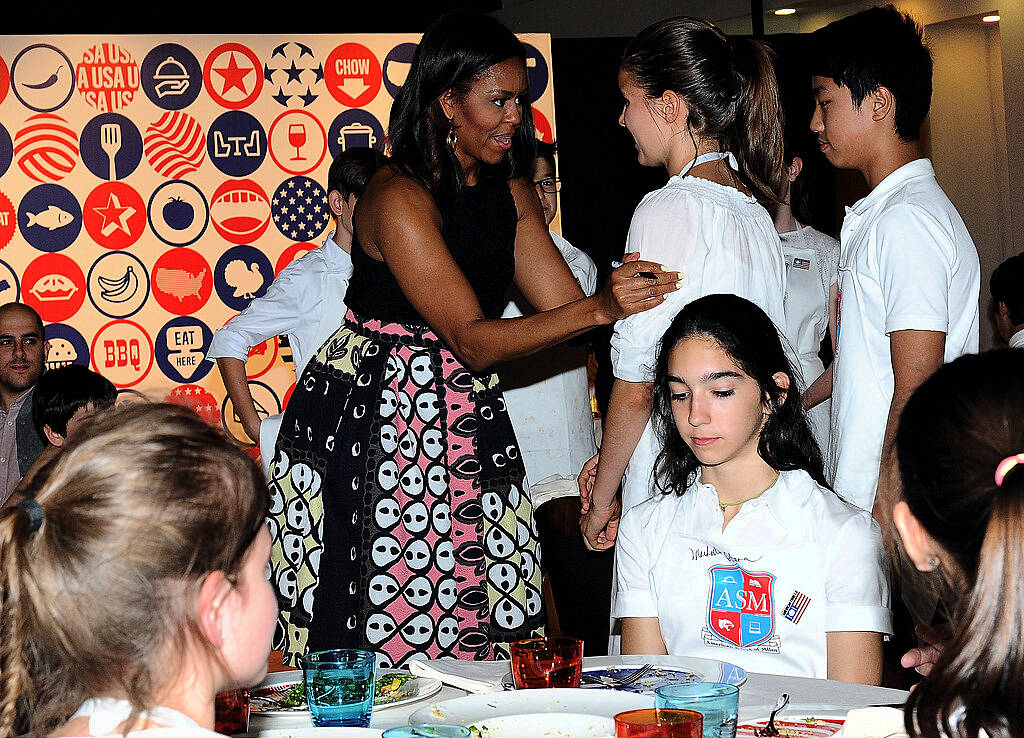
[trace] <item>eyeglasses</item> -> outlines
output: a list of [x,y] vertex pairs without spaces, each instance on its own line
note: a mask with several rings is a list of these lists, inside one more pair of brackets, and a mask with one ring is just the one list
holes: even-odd
[[547,193],[556,193],[560,191],[560,179],[558,178],[549,177],[541,180],[534,181],[533,185],[540,187],[541,190]]

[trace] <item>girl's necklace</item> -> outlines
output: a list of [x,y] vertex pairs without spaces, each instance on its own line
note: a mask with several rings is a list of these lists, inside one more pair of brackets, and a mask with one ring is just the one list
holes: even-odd
[[772,488],[779,478],[780,474],[776,471],[771,483],[760,492],[753,496],[739,501],[723,503],[719,497],[718,504],[723,513],[729,507],[741,505],[752,500],[756,499]]

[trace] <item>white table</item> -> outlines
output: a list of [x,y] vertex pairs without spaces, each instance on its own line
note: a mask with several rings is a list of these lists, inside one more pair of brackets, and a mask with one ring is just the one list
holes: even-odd
[[[874,705],[902,705],[908,695],[907,691],[843,682],[748,672],[746,682],[740,686],[740,720],[746,720],[765,716],[783,691],[790,693],[790,704],[794,710],[811,707],[839,709],[849,709]],[[406,725],[411,714],[430,702],[437,703],[469,694],[464,690],[445,685],[440,692],[426,700],[374,711],[370,727],[381,729]],[[651,663],[668,666],[674,665],[673,656],[614,656],[610,657],[585,657],[584,667],[608,666],[626,663]],[[312,725],[306,714],[304,717],[267,719],[254,716],[250,723],[250,733],[256,734],[261,730],[277,728],[294,728]],[[495,670],[507,672],[507,662],[502,666],[496,661]]]

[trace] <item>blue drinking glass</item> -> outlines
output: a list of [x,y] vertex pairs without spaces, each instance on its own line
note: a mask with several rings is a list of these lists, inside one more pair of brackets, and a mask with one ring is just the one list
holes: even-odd
[[695,711],[703,715],[703,738],[735,738],[738,712],[738,688],[734,685],[713,682],[703,683],[699,682],[661,686],[655,690],[655,706],[659,709],[679,709]]
[[465,727],[454,725],[430,724],[418,724],[393,728],[384,731],[382,738],[471,738],[471,731]]
[[307,699],[313,724],[318,727],[333,726],[352,726],[365,727],[369,725],[373,706],[375,682],[375,654],[369,651],[354,649],[337,649],[311,653],[301,657],[300,661],[303,671]]

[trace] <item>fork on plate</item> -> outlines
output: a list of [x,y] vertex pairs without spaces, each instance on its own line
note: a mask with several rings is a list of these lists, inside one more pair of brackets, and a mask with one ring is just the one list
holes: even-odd
[[584,685],[597,687],[598,686],[615,688],[632,684],[647,674],[653,668],[653,664],[647,663],[624,677],[615,678],[606,676],[597,676],[584,673],[581,680]]

